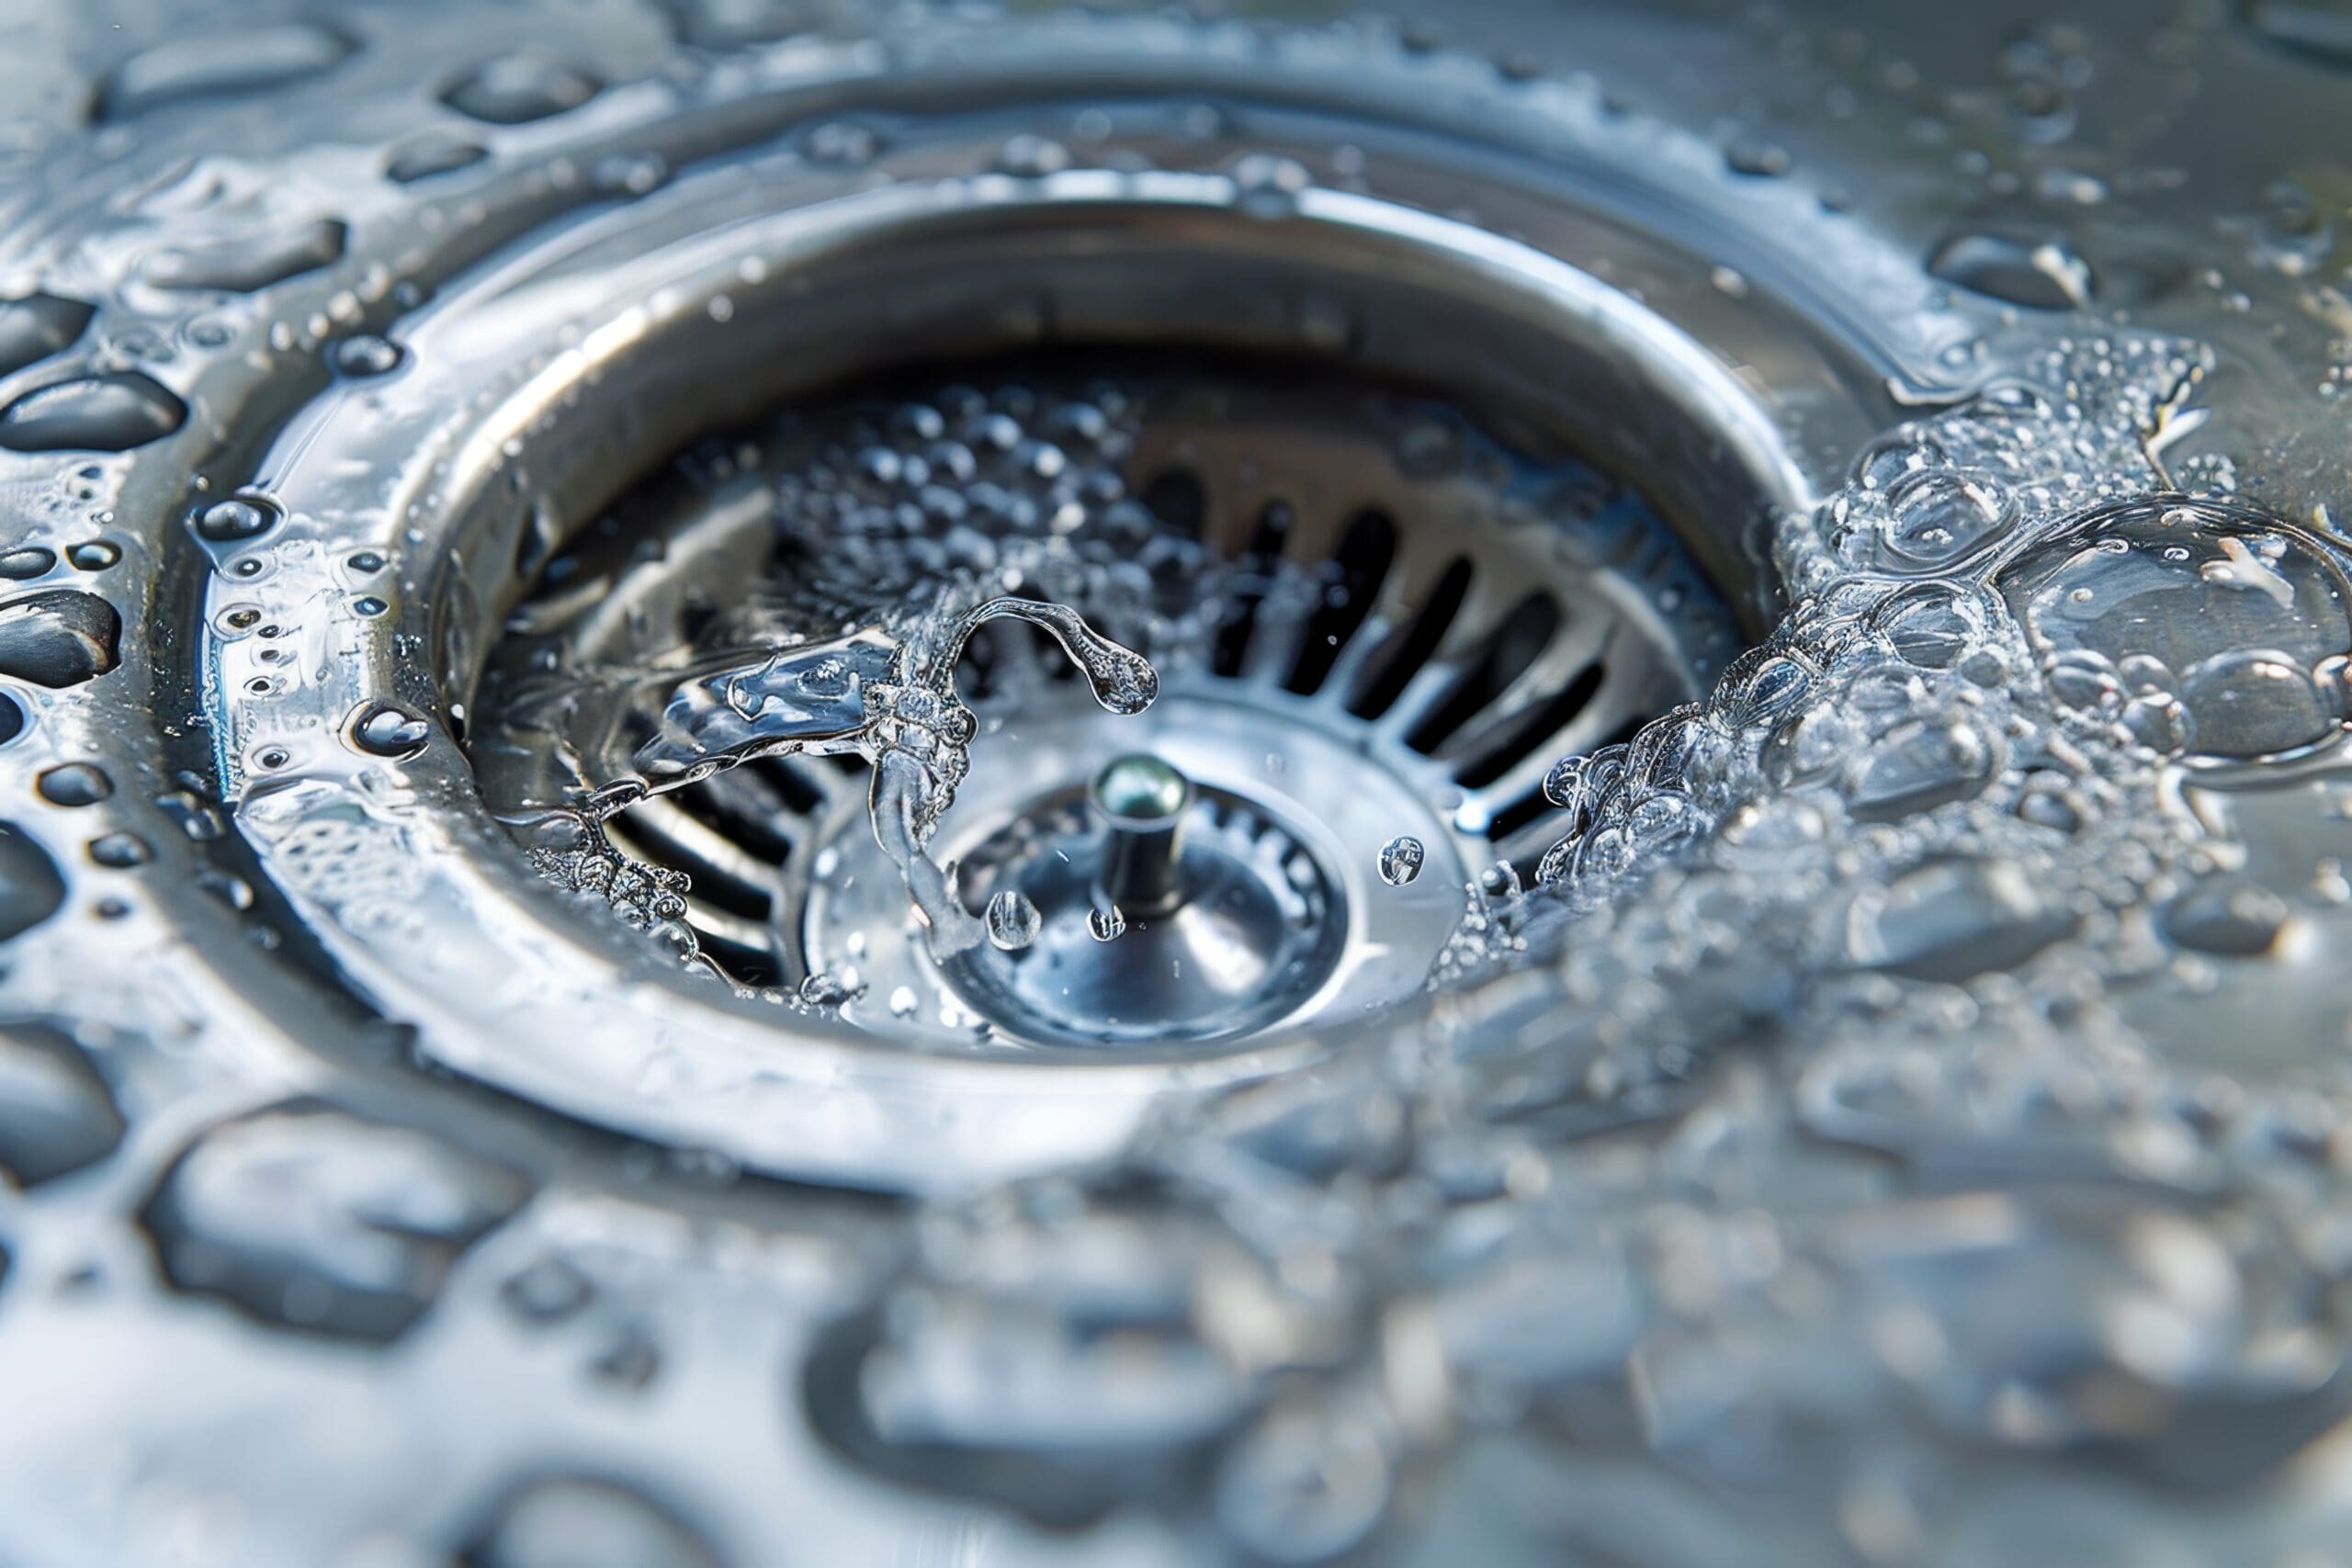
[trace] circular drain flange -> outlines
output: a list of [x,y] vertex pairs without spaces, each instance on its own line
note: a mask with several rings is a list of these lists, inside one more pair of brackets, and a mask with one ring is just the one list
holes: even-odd
[[[1498,185],[1495,209],[1524,212],[1532,234],[1645,275],[1668,316],[1542,249],[1391,199],[1370,176],[1350,190],[1285,184],[1278,209],[1226,173],[1070,171],[1009,180],[992,169],[998,141],[963,146],[946,123],[931,141],[909,130],[879,162],[909,161],[908,177],[879,184],[869,168],[797,162],[781,186],[682,177],[417,309],[397,368],[338,389],[255,470],[286,521],[260,539],[218,546],[202,639],[215,749],[244,838],[328,960],[413,1027],[424,1057],[557,1110],[797,1177],[930,1188],[1056,1165],[1116,1146],[1157,1104],[1323,1055],[1327,1043],[1291,1026],[1201,1046],[1145,1044],[1115,1053],[966,1035],[952,1049],[912,1052],[887,1011],[896,986],[865,985],[861,1009],[805,1005],[792,988],[741,994],[678,971],[633,931],[541,880],[479,793],[496,760],[468,741],[484,660],[526,587],[636,478],[700,434],[888,369],[1052,349],[1188,347],[1439,389],[1521,451],[1558,455],[1593,445],[1644,488],[1751,626],[1775,592],[1747,549],[1749,524],[1807,502],[1804,449],[1850,449],[1871,419],[1849,389],[1877,389],[1830,337],[1714,288],[1705,262],[1620,228],[1559,230],[1545,206]],[[1338,654],[1371,656],[1377,616],[1317,629],[1300,645],[1239,634],[1265,702],[1300,712],[1346,705]],[[1446,777],[1408,779],[1411,797],[1445,802],[1466,872],[1496,852],[1541,852],[1492,836],[1541,781],[1526,773],[1463,787]],[[1270,557],[1342,564],[1378,531],[1349,500],[1308,506]],[[707,784],[770,785],[804,821],[854,808],[855,784],[824,767],[734,770]],[[767,886],[705,932],[713,957],[773,953]],[[1810,389],[1796,424],[1776,421],[1724,360],[1772,361]],[[1265,512],[1238,493],[1211,511],[1237,531],[1216,547],[1239,560]],[[384,705],[428,721],[424,738],[390,755],[345,738],[407,735],[407,723],[366,723]],[[1453,556],[1402,553],[1381,591],[1442,579]],[[1509,615],[1472,584],[1453,635],[1486,634]],[[773,885],[772,865],[684,825],[722,865]],[[1439,832],[1417,888],[1430,915],[1453,877]],[[607,879],[657,918],[677,889],[616,871]],[[301,627],[319,656],[288,668],[269,627]],[[1400,716],[1452,674],[1428,671],[1386,697]],[[1341,875],[1374,874],[1374,844],[1325,859]],[[765,569],[764,536],[761,555],[703,558],[723,579]],[[697,874],[698,924],[728,879]],[[1396,958],[1404,992],[1426,974],[1419,952]],[[478,352],[493,322],[495,341],[539,345],[522,355]],[[1423,191],[1425,171],[1399,164],[1399,193]],[[1561,548],[1563,531],[1526,530],[1542,550]],[[1484,590],[1515,601],[1509,570]],[[1563,576],[1533,558],[1528,582]]]

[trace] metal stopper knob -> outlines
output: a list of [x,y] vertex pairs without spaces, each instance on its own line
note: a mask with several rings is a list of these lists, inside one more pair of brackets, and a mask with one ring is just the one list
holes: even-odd
[[1089,790],[1092,808],[1108,831],[1097,880],[1102,896],[1127,917],[1167,913],[1183,901],[1181,871],[1182,818],[1193,799],[1192,785],[1182,773],[1159,758],[1144,752],[1115,757],[1097,773]]

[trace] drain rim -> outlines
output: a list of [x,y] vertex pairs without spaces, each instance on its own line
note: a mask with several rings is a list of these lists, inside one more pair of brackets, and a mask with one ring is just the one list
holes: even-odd
[[[1158,1100],[1274,1070],[1326,1048],[1313,1040],[1251,1041],[1231,1055],[1134,1053],[1114,1063],[1048,1049],[999,1061],[922,1058],[820,1016],[796,1016],[779,1032],[772,1004],[710,995],[645,965],[628,933],[583,919],[518,866],[472,793],[469,771],[445,732],[412,760],[358,764],[312,747],[278,767],[273,736],[330,734],[362,703],[393,698],[447,712],[398,639],[422,637],[445,667],[470,667],[469,613],[496,601],[506,558],[494,541],[425,592],[413,581],[400,615],[337,630],[323,679],[266,705],[245,691],[252,652],[218,630],[222,609],[311,587],[313,573],[271,571],[209,583],[204,656],[219,725],[219,762],[259,859],[351,981],[418,1026],[421,1054],[442,1065],[585,1119],[723,1152],[749,1167],[865,1186],[934,1188],[1069,1163],[1119,1145]],[[515,449],[584,434],[579,404],[605,379],[635,381],[640,399],[662,395],[660,378],[636,378],[630,355],[653,343],[675,352],[711,330],[713,299],[752,293],[797,270],[843,265],[875,242],[951,246],[1014,220],[1127,237],[1149,224],[1295,259],[1302,241],[1335,246],[1369,269],[1406,261],[1515,300],[1559,333],[1553,346],[1613,355],[1686,416],[1696,409],[1731,470],[1767,508],[1803,505],[1811,493],[1804,460],[1752,389],[1679,327],[1555,255],[1369,194],[1308,187],[1275,220],[1237,211],[1232,180],[1196,173],[1114,174],[1088,170],[1027,182],[989,175],[875,188],[679,240],[639,262],[662,264],[662,281],[640,299],[607,303],[570,344],[467,390],[407,389],[409,424],[371,417],[371,434],[398,442],[397,481],[358,504],[333,469],[351,457],[332,398],[265,463],[258,483],[305,520],[334,522],[330,562],[364,549],[416,559],[395,518],[448,548],[482,525],[442,493],[454,488],[476,502]],[[280,862],[287,833],[324,814],[428,880],[433,940],[353,928]],[[616,236],[593,224],[422,311],[413,338],[424,343]],[[614,485],[609,471],[556,466],[559,509]],[[615,226],[677,218],[656,200]],[[448,360],[419,351],[388,383]],[[1835,358],[1831,345],[1806,336],[1803,352]]]

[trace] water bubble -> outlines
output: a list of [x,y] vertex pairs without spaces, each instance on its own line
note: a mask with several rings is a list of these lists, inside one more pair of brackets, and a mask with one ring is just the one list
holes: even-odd
[[371,377],[388,373],[401,365],[401,350],[385,338],[374,334],[361,333],[344,340],[335,347],[334,355],[337,367],[345,374],[356,377]]
[[992,896],[986,908],[985,920],[989,941],[1001,951],[1012,952],[1025,949],[1035,942],[1042,929],[1042,917],[1035,903],[1018,889],[1006,889]]
[[119,662],[120,617],[110,604],[96,595],[75,590],[51,590],[0,603],[0,673],[53,689],[69,687],[112,671]]
[[1425,847],[1419,840],[1409,836],[1400,836],[1390,839],[1383,847],[1378,857],[1378,872],[1384,882],[1397,886],[1409,885],[1419,876],[1425,862]]
[[1087,918],[1090,933],[1097,942],[1110,942],[1123,935],[1128,927],[1124,912],[1115,904],[1089,909]]
[[221,544],[240,543],[261,536],[283,519],[284,513],[272,500],[258,495],[240,494],[209,503],[195,513],[191,525],[198,536],[209,542]]
[[2340,662],[2352,649],[2352,586],[2325,547],[2278,520],[2222,503],[2158,500],[2120,502],[2080,518],[2004,569],[1998,584],[2028,632],[2058,700],[2088,716],[2122,705],[2126,726],[2159,751],[2221,759],[2246,759],[2301,750],[2341,732]]
[[2015,512],[1996,486],[1982,477],[1956,471],[1927,471],[1906,476],[1888,488],[1883,538],[1887,553],[1906,570],[1943,570],[1958,563],[2000,537],[2015,522]]
[[79,570],[89,571],[103,570],[119,563],[121,558],[121,548],[110,541],[102,539],[79,542],[68,547],[65,555],[69,563]]
[[187,408],[177,396],[141,372],[120,372],[81,377],[56,382],[23,393],[0,411],[0,448],[24,453],[77,449],[105,452],[126,450],[173,434],[185,423]]
[[350,722],[351,739],[356,748],[372,755],[396,760],[406,760],[421,752],[432,735],[432,724],[424,716],[398,704],[387,701],[378,701],[363,705]]

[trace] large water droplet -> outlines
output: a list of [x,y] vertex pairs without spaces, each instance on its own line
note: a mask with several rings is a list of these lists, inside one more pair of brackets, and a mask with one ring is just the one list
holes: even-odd
[[72,1040],[57,1030],[28,1022],[0,1026],[0,1167],[21,1187],[30,1187],[91,1165],[112,1152],[120,1140],[125,1125],[108,1087]]
[[608,1479],[552,1475],[527,1482],[500,1504],[481,1535],[463,1554],[463,1561],[479,1568],[720,1568],[719,1559],[694,1530],[664,1506]]
[[283,519],[283,511],[266,496],[238,495],[214,502],[196,512],[191,524],[199,539],[217,544],[237,544],[261,536]]
[[276,1110],[216,1127],[200,1137],[170,1170],[144,1214],[167,1276],[179,1290],[225,1300],[263,1321],[350,1339],[382,1342],[395,1337],[428,1308],[458,1253],[517,1207],[529,1190],[519,1176],[414,1132],[324,1109]]
[[102,90],[98,112],[103,118],[119,119],[192,96],[235,92],[253,92],[325,70],[349,56],[358,47],[353,39],[316,22],[295,22],[271,26],[214,28],[153,47],[126,60],[110,73]]
[[114,670],[119,661],[120,617],[111,604],[93,593],[62,589],[41,592],[0,604],[0,673],[54,689],[71,686]]
[[995,894],[989,901],[986,910],[986,927],[989,942],[1000,950],[1010,952],[1024,949],[1034,943],[1042,930],[1042,916],[1034,902],[1024,894],[1016,889],[1008,889]]
[[39,843],[12,825],[0,822],[0,942],[9,941],[53,916],[62,905],[66,892],[65,883],[54,862]]
[[334,263],[343,255],[348,230],[341,220],[323,220],[231,241],[155,253],[144,265],[145,276],[156,287],[174,289],[250,292]]
[[120,372],[78,378],[51,384],[22,394],[0,411],[0,448],[21,452],[69,450],[121,451],[172,434],[185,421],[187,409],[177,396],[141,372]]
[[1412,884],[1421,873],[1425,860],[1425,847],[1419,839],[1408,836],[1391,838],[1383,847],[1378,855],[1378,872],[1384,882],[1391,886],[1401,886]]
[[46,802],[66,807],[85,807],[108,798],[113,794],[113,781],[102,769],[93,763],[77,761],[59,764],[42,772],[36,780],[36,791]]
[[0,300],[0,376],[8,375],[73,344],[81,335],[95,314],[95,307],[82,301],[36,292],[15,299]]
[[1971,229],[1947,237],[1928,259],[1928,271],[1939,278],[2022,308],[2043,310],[2086,310],[2094,298],[2096,281],[2090,266],[2061,235]]
[[397,760],[412,757],[422,750],[433,732],[428,719],[395,703],[380,701],[363,705],[351,721],[352,742],[360,750],[373,755]]

